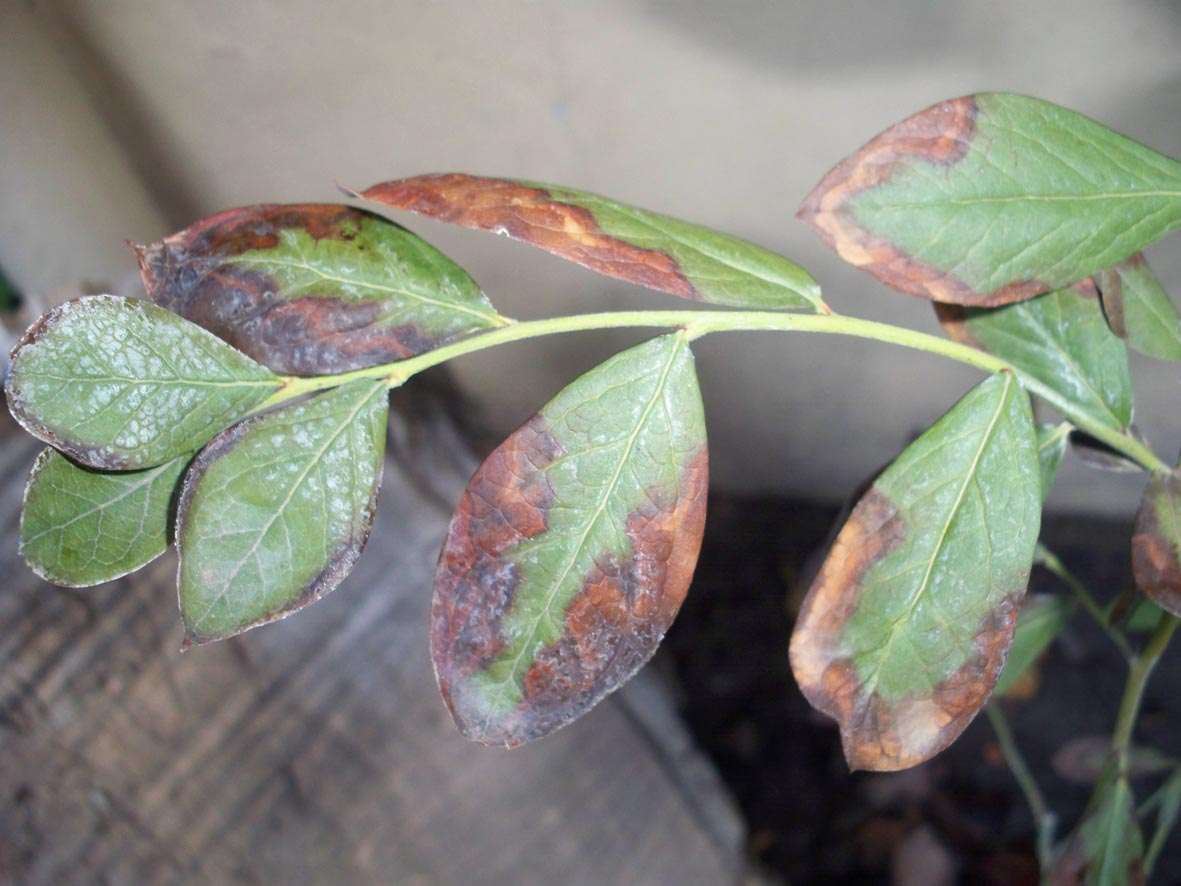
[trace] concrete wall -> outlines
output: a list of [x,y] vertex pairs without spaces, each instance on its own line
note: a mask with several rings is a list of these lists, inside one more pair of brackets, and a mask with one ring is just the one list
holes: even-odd
[[[579,2],[389,2],[68,0],[31,4],[0,0],[0,62],[23,77],[23,88],[0,91],[0,257],[31,288],[57,286],[62,272],[117,275],[119,268],[92,256],[118,253],[124,238],[147,239],[224,207],[262,201],[337,200],[336,181],[356,186],[427,171],[467,171],[524,177],[578,186],[736,233],[795,258],[811,270],[838,311],[936,330],[928,304],[886,290],[836,259],[792,216],[801,198],[831,165],[888,124],[943,98],[985,89],[1026,92],[1068,105],[1173,155],[1181,155],[1181,6],[1169,2],[1073,0],[956,4],[911,0],[906,4],[583,0]],[[978,376],[934,358],[862,342],[746,334],[705,339],[697,347],[714,454],[714,482],[728,487],[842,498],[960,396]],[[609,282],[520,245],[407,217],[403,220],[467,266],[505,313],[522,319],[563,312],[679,304],[670,298]],[[466,359],[455,367],[496,428],[509,431],[568,379],[638,336],[620,333],[522,344]],[[1181,441],[1177,367],[1138,358],[1134,363],[1143,431],[1170,457]],[[1140,490],[1136,478],[1101,475],[1068,465],[1052,503],[1060,507],[1129,512]],[[111,214],[71,213],[62,177],[84,183]],[[1149,254],[1165,281],[1181,290],[1181,258],[1173,240]],[[85,267],[53,262],[63,240],[89,244]],[[7,26],[20,18],[53,38],[53,53]],[[38,261],[13,258],[15,242]],[[107,127],[102,139],[90,134],[97,118]]]

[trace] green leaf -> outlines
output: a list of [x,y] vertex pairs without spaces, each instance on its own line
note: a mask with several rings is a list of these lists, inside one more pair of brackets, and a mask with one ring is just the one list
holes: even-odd
[[985,93],[940,103],[886,130],[828,173],[809,195],[799,213],[840,256],[898,290],[939,301],[981,306],[1005,304],[1064,287],[1115,264],[1181,226],[1181,164],[1076,113],[1041,100],[1016,95]]
[[996,696],[1004,695],[1035,662],[1068,623],[1076,608],[1073,600],[1059,595],[1039,594],[1027,596],[1021,606],[1011,647],[1004,667],[993,691]]
[[1072,426],[1067,422],[1039,424],[1036,429],[1039,461],[1042,481],[1042,496],[1044,501],[1053,487],[1061,461],[1069,441]]
[[1040,520],[1040,469],[1029,401],[1012,374],[997,374],[981,383],[911,445],[881,474],[851,513],[805,600],[791,642],[791,664],[798,683],[811,704],[839,720],[846,758],[853,769],[896,770],[916,765],[947,747],[963,730],[987,700],[1004,664],[1029,576]]
[[1132,545],[1132,562],[1135,581],[1148,598],[1172,615],[1181,615],[1181,478],[1175,473],[1153,475],[1147,487],[1136,517]]
[[704,525],[708,467],[704,420],[692,356],[684,333],[657,338],[623,352],[575,380],[495,450],[473,476],[453,518],[436,574],[432,615],[432,655],[443,696],[461,733],[481,743],[512,746],[546,735],[578,717],[630,677],[653,654],[687,592],[699,550]]
[[388,400],[384,383],[362,380],[243,422],[216,437],[195,459],[184,484],[178,508],[179,596],[187,643],[203,643],[224,638],[283,617],[331,592],[348,574],[366,543],[372,523],[382,473]]
[[376,185],[355,196],[458,225],[505,234],[607,276],[703,302],[760,309],[809,309],[828,314],[815,281],[798,265],[770,251],[734,237],[585,192],[538,183],[456,174],[420,176]]
[[1145,877],[1150,876],[1163,849],[1176,824],[1181,808],[1181,770],[1177,770],[1167,779],[1158,792],[1160,798],[1155,830],[1145,857],[1144,865]]
[[1181,360],[1181,319],[1173,302],[1141,254],[1138,253],[1113,268],[1103,271],[1097,279],[1105,315],[1113,332],[1127,341],[1129,346],[1149,356],[1170,360]]
[[940,305],[936,310],[950,337],[1000,357],[1037,379],[1072,404],[1077,412],[1117,430],[1126,430],[1131,423],[1133,396],[1126,346],[1107,328],[1093,283],[1087,280],[1075,287],[1060,290],[1023,302],[993,309],[980,309]]
[[157,303],[206,328],[274,371],[302,375],[332,374],[390,362],[419,354],[466,332],[505,324],[468,273],[414,234],[383,218],[340,205],[260,205],[222,212],[152,245],[134,245],[147,292]]
[[36,574],[53,583],[71,587],[85,587],[109,581],[139,569],[164,552],[169,544],[169,519],[173,497],[189,459],[186,455],[147,470],[128,472],[98,472],[77,466],[53,449],[46,449],[37,457],[28,481],[21,514],[20,551]]
[[1143,838],[1135,817],[1133,794],[1126,778],[1118,775],[1115,761],[1109,758],[1103,777],[1094,792],[1081,824],[1067,845],[1051,880],[1056,883],[1084,883],[1090,886],[1132,886],[1146,882],[1143,864]]
[[154,466],[192,452],[272,395],[282,385],[275,375],[204,330],[149,302],[110,296],[92,296],[69,301],[38,319],[13,352],[11,370],[5,385],[10,412],[26,430],[90,468],[122,470]]
[[1146,597],[1137,595],[1137,599],[1126,619],[1126,631],[1140,633],[1147,633],[1156,628],[1163,614],[1162,609],[1154,602]]

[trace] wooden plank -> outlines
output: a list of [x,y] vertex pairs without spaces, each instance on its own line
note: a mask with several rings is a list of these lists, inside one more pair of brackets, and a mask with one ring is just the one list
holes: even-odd
[[473,463],[457,449],[449,426],[428,410],[428,427],[394,417],[393,449],[412,452],[412,469],[389,464],[373,538],[354,575],[326,600],[295,617],[235,639],[181,654],[173,555],[126,579],[82,592],[56,588],[37,580],[14,553],[21,488],[37,446],[4,418],[0,431],[0,524],[8,541],[0,549],[0,569],[7,578],[0,599],[0,881],[25,884],[112,883],[396,883],[401,884],[734,883],[742,876],[742,827],[709,766],[699,756],[651,676],[609,700],[579,724],[530,747],[505,752],[469,744],[457,735],[437,694],[426,647],[431,574],[448,516]]

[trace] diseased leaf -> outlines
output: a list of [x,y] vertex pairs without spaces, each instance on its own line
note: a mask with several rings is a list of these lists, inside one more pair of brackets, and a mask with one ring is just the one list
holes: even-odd
[[691,299],[731,306],[772,309],[812,309],[827,313],[817,283],[798,265],[776,254],[738,238],[581,191],[537,183],[455,174],[421,176],[378,184],[355,196],[466,227],[496,232],[533,245],[601,274]]
[[74,299],[45,314],[31,327],[13,351],[10,372],[5,384],[10,412],[28,432],[91,468],[120,470],[152,467],[196,450],[224,428],[238,420],[280,388],[281,379],[204,330],[149,302],[106,295]]
[[846,759],[853,769],[896,770],[921,763],[951,744],[985,703],[1004,665],[1028,579],[1040,521],[1041,499],[1040,469],[1029,401],[1012,374],[998,374],[982,382],[910,446],[882,473],[851,513],[805,600],[792,637],[790,663],[807,700],[840,722]]
[[1171,299],[1141,254],[1137,253],[1120,264],[1099,274],[1096,281],[1100,290],[1104,312],[1111,329],[1131,347],[1149,356],[1170,360],[1181,360],[1181,320]]
[[886,130],[828,173],[807,198],[798,214],[845,260],[865,270],[894,289],[938,301],[980,306],[1002,305],[1064,287],[1115,264],[1181,226],[1181,164],[1072,111],[1041,100],[1010,94],[984,93],[938,104]]
[[1058,635],[1069,621],[1075,610],[1074,600],[1058,595],[1048,594],[1027,595],[1022,603],[1013,638],[1006,662],[993,691],[996,696],[1004,695],[1036,661],[1041,654]]
[[1133,398],[1126,346],[1108,330],[1093,283],[1089,279],[1073,287],[1000,308],[979,309],[937,304],[937,313],[950,337],[1000,357],[1041,381],[1095,421],[1125,431],[1131,423]]
[[410,357],[472,330],[506,324],[466,272],[416,235],[380,217],[341,205],[260,205],[225,211],[151,245],[134,245],[147,293],[159,304],[202,326],[277,372],[300,375],[333,374]]
[[222,433],[197,455],[184,483],[178,507],[179,599],[188,645],[222,639],[285,616],[333,590],[349,573],[369,537],[382,473],[388,403],[385,383],[362,380],[243,422]]
[[1052,489],[1061,461],[1066,449],[1072,427],[1067,421],[1055,424],[1051,423],[1039,424],[1036,429],[1039,461],[1041,469],[1043,502]]
[[1181,477],[1174,473],[1154,475],[1148,484],[1136,517],[1132,546],[1133,573],[1137,585],[1153,602],[1174,615],[1181,615]]
[[462,734],[481,743],[513,746],[546,735],[578,717],[630,677],[652,654],[678,611],[692,578],[704,526],[707,479],[707,450],[701,401],[687,338],[681,333],[663,336],[623,352],[577,379],[496,449],[475,473],[453,518],[436,574],[432,615],[432,655],[442,694]]
[[1115,761],[1108,758],[1102,779],[1093,794],[1082,822],[1071,838],[1051,878],[1053,884],[1086,884],[1090,886],[1135,886],[1146,883],[1143,862],[1143,838],[1136,820],[1132,791],[1126,778],[1118,775]]
[[[1087,785],[1096,783],[1102,778],[1111,750],[1111,736],[1096,735],[1077,737],[1069,740],[1054,753],[1051,764],[1056,774],[1065,780],[1073,783]],[[1128,748],[1128,777],[1132,779],[1141,778],[1171,769],[1177,765],[1177,761],[1150,747],[1134,747]]]
[[49,581],[67,587],[86,587],[115,579],[141,568],[164,552],[170,543],[169,518],[173,497],[189,459],[186,455],[147,470],[127,472],[98,472],[78,466],[53,449],[44,449],[35,462],[25,492],[20,525],[20,552],[36,574]]

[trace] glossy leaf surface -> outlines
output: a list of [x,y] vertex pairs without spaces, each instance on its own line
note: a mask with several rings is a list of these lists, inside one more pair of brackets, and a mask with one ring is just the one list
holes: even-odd
[[47,313],[33,325],[13,352],[11,369],[5,386],[11,413],[30,433],[91,468],[123,470],[155,466],[198,449],[222,429],[235,422],[281,387],[277,376],[201,328],[150,302],[111,296],[91,296],[70,301]]
[[470,228],[493,231],[533,245],[602,274],[683,297],[717,304],[766,309],[821,309],[819,286],[801,267],[783,257],[738,238],[581,191],[537,183],[454,174],[422,176],[378,184],[357,195],[361,198]]
[[997,309],[978,309],[939,305],[937,312],[949,336],[1002,358],[1046,384],[1073,405],[1081,413],[1101,423],[1120,430],[1128,429],[1132,418],[1133,394],[1126,347],[1108,328],[1099,303],[1097,290],[1089,280],[1078,285]]
[[1138,253],[1122,263],[1099,274],[1097,280],[1101,294],[1103,307],[1111,329],[1131,347],[1149,356],[1170,360],[1181,360],[1181,324],[1176,307],[1142,255]]
[[1003,670],[995,685],[994,694],[999,696],[1007,692],[1034,663],[1070,620],[1076,607],[1073,600],[1059,595],[1039,594],[1027,596],[1022,603],[1015,630],[1012,644]]
[[224,638],[283,617],[333,590],[351,570],[370,533],[382,472],[388,400],[383,382],[359,381],[243,422],[218,436],[199,453],[185,479],[177,514],[177,542],[180,555],[179,598],[188,643],[202,643]]
[[570,384],[490,455],[473,477],[452,520],[436,576],[432,614],[432,654],[441,690],[459,729],[466,737],[488,744],[511,746],[544,736],[576,718],[631,676],[653,653],[680,607],[694,570],[704,525],[707,482],[707,453],[702,406],[689,345],[681,333],[656,338],[613,357]]
[[800,687],[812,705],[839,720],[846,758],[853,769],[894,770],[916,765],[942,750],[961,733],[988,698],[1004,664],[1028,579],[1040,520],[1042,483],[1029,401],[1013,376],[1001,373],[982,382],[907,448],[877,479],[851,513],[804,602],[791,642],[791,664]]
[[1133,573],[1136,583],[1149,598],[1163,609],[1175,615],[1181,615],[1181,477],[1174,473],[1154,475],[1146,490],[1136,517],[1132,546]]
[[169,545],[169,517],[173,498],[189,459],[187,455],[146,470],[125,472],[99,472],[79,467],[51,448],[39,454],[28,480],[21,515],[19,550],[35,573],[56,585],[84,587],[106,582],[135,571],[163,553]]
[[333,374],[413,356],[469,331],[505,324],[474,281],[461,268],[416,235],[381,217],[340,205],[260,205],[222,212],[154,244],[134,246],[147,292],[156,302],[209,330],[273,370],[287,374]]
[[1039,462],[1041,470],[1043,502],[1049,494],[1054,483],[1073,428],[1067,421],[1055,424],[1047,423],[1038,425],[1036,429]]
[[1016,95],[988,93],[942,102],[886,130],[828,173],[807,198],[799,214],[842,258],[898,290],[938,301],[980,306],[1002,305],[1064,287],[1119,262],[1181,225],[1181,164],[1076,113],[1044,101]]

